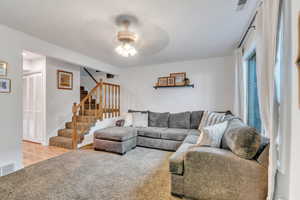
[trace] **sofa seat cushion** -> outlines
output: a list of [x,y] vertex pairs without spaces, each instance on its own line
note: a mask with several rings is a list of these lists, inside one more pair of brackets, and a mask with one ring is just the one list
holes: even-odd
[[108,128],[102,129],[95,131],[94,135],[95,139],[109,140],[112,141],[118,141],[120,142],[128,140],[137,136],[137,132],[135,128],[127,127],[112,127]]
[[186,153],[187,153],[190,148],[194,146],[193,144],[185,143],[184,142],[170,158],[169,163],[169,171],[173,174],[182,175],[184,171],[184,157]]
[[161,138],[164,139],[168,140],[183,141],[186,137],[188,135],[189,129],[180,129],[172,128],[168,128],[164,130],[161,134]]
[[138,128],[138,132],[137,130],[139,136],[154,138],[161,138],[162,133],[168,128],[151,127],[146,127],[148,128]]
[[199,136],[193,135],[188,135],[185,139],[183,143],[196,144],[198,140]]

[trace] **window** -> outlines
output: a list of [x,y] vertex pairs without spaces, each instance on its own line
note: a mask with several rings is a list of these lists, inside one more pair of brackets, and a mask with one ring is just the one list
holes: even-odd
[[260,114],[259,100],[258,97],[257,81],[256,64],[256,53],[254,53],[248,58],[247,63],[247,121],[248,125],[255,128],[259,131],[262,131],[262,126]]

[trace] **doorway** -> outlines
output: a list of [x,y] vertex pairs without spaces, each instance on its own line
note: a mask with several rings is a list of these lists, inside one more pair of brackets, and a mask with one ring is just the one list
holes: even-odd
[[41,55],[26,51],[24,51],[23,54],[23,140],[40,144],[44,144],[46,140],[45,123],[45,77],[44,75],[46,62],[46,58]]

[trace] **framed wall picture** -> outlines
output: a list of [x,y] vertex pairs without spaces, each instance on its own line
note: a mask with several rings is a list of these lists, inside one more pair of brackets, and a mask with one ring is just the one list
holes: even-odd
[[168,77],[168,86],[175,86],[175,77]]
[[168,77],[161,77],[159,78],[158,79],[158,86],[168,86]]
[[174,77],[175,79],[175,85],[178,86],[182,86],[186,84],[185,82],[186,76],[186,72],[181,72],[179,73],[172,73],[171,72],[170,77]]
[[71,90],[73,89],[73,74],[72,72],[68,72],[60,70],[58,70],[57,73],[57,83],[58,89]]
[[7,75],[7,71],[8,63],[3,61],[0,61],[0,76],[6,76]]
[[4,78],[0,78],[0,93],[10,93],[11,91],[11,80],[9,79]]

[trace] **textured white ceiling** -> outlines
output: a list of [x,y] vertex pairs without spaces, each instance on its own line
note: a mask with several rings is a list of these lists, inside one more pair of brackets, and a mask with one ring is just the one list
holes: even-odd
[[[237,0],[129,0],[48,0],[22,0],[0,0],[0,23],[24,32],[57,45],[74,50],[86,55],[119,67],[125,67],[155,64],[212,57],[231,55],[249,21],[251,15],[256,5],[257,0],[250,0],[243,11],[235,11]],[[138,23],[134,28],[139,34],[141,39],[138,43],[139,55],[131,58],[123,58],[116,54],[114,50],[116,43],[115,36],[117,28],[114,23],[115,17],[121,14],[129,14],[137,17]]]

